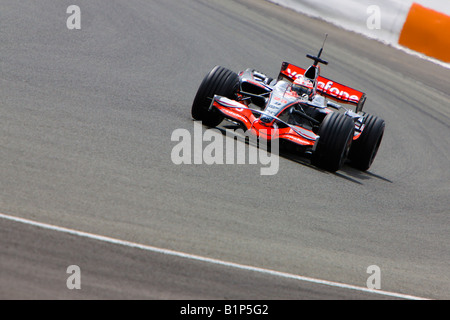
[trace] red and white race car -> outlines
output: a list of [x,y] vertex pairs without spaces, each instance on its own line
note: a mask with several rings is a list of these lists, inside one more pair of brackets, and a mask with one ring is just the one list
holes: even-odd
[[[339,170],[348,159],[353,167],[364,171],[369,169],[376,155],[384,134],[385,124],[384,119],[362,112],[366,97],[364,93],[321,76],[319,63],[329,64],[321,58],[323,46],[317,56],[306,55],[315,62],[307,70],[284,61],[282,65],[278,78],[274,79],[252,69],[247,69],[239,74],[218,65],[208,73],[202,82],[195,97],[191,111],[192,117],[211,127],[217,126],[225,119],[231,120],[258,137],[269,140],[279,139],[280,145],[295,145],[295,149],[309,156],[313,165],[332,172]],[[342,106],[344,104],[352,109]]]

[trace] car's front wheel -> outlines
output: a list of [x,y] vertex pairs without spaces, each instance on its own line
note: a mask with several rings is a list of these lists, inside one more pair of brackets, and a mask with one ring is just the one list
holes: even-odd
[[216,66],[206,75],[201,84],[194,99],[191,111],[191,114],[194,119],[202,121],[206,126],[214,127],[221,123],[224,117],[218,110],[209,110],[214,95],[218,95],[233,99],[239,88],[239,77],[237,73],[220,66]]
[[350,149],[354,134],[354,129],[355,125],[353,119],[341,113],[328,113],[321,124],[318,132],[319,138],[315,150],[312,155],[312,164],[327,171],[334,172],[342,168],[347,158]]

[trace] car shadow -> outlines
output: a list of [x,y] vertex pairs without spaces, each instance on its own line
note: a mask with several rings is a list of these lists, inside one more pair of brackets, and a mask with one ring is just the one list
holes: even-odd
[[[324,174],[328,174],[336,176],[340,178],[359,185],[363,185],[365,180],[366,181],[374,179],[378,179],[390,183],[394,183],[390,179],[376,174],[369,171],[362,171],[351,166],[350,162],[345,163],[343,167],[339,171],[335,172],[331,172],[317,167],[311,164],[311,160],[309,154],[303,154],[296,152],[289,151],[283,148],[279,150],[279,156],[283,158],[297,163],[303,166],[305,166]],[[227,132],[242,128],[240,126],[231,123],[229,124],[223,124],[215,128],[219,130],[224,136],[227,135]],[[252,143],[247,139],[242,141],[249,145],[259,148],[261,147]],[[263,149],[267,148],[262,147]]]

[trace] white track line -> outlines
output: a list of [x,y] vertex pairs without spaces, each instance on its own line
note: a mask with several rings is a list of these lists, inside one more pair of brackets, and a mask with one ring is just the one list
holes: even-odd
[[291,279],[346,289],[398,298],[416,300],[427,300],[427,299],[415,296],[379,290],[369,289],[365,287],[356,286],[308,277],[282,272],[230,262],[220,260],[181,252],[122,240],[104,236],[53,225],[13,216],[0,213],[0,218],[8,220],[22,223],[42,228],[65,233],[101,241],[125,246],[168,255],[175,256],[187,259],[205,262],[243,270],[256,272]]

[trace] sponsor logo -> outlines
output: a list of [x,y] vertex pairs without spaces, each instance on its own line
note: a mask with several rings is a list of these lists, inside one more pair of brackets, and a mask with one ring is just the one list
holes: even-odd
[[351,95],[347,92],[343,90],[341,90],[337,87],[335,86],[333,87],[334,83],[333,81],[329,81],[325,84],[324,82],[320,81],[318,81],[318,88],[320,88],[323,92],[335,97],[339,99],[353,102],[357,103],[359,100],[359,96],[355,95]]

